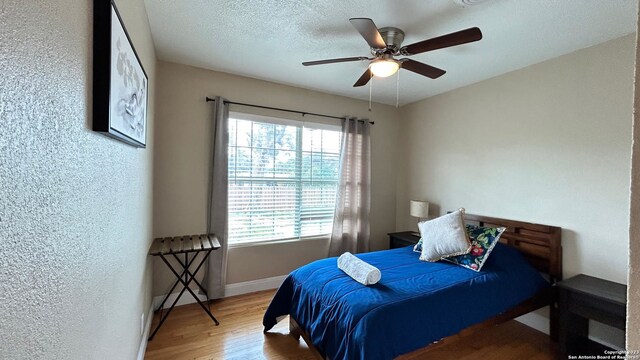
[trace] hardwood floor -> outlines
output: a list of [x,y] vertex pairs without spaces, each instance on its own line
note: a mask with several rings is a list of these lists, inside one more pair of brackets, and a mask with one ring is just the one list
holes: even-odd
[[[265,291],[222,299],[212,302],[211,307],[213,313],[221,324],[216,327],[198,305],[194,304],[174,308],[166,321],[153,340],[148,343],[145,359],[153,360],[160,359],[236,359],[240,360],[261,359],[293,359],[298,360],[315,359],[302,339],[296,340],[288,335],[288,319],[283,320],[267,334],[263,334],[262,317],[275,291]],[[487,357],[493,360],[525,359],[536,360],[550,360],[559,358],[555,345],[550,342],[549,337],[516,321],[511,321],[486,331],[461,338],[441,346],[436,345],[428,354],[419,357],[403,356],[408,359],[454,359],[469,360]],[[156,314],[152,325],[152,329],[159,320]]]

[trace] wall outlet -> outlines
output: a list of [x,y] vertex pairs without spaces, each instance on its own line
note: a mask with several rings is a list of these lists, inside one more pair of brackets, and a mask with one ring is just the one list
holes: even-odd
[[144,318],[145,316],[144,311],[141,315],[140,320],[140,335],[143,335],[145,328],[145,323]]

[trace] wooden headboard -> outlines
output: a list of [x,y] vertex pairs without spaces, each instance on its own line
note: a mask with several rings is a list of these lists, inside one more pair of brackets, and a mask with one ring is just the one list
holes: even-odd
[[561,228],[553,226],[537,224],[512,220],[465,214],[465,222],[473,225],[495,227],[503,227],[507,228],[500,238],[501,242],[518,249],[537,270],[548,274],[552,283],[562,280],[562,258],[561,235]]

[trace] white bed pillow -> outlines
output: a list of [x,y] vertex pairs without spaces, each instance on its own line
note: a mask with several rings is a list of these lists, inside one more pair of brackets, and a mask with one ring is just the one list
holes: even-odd
[[446,257],[461,255],[467,254],[471,249],[471,244],[468,237],[463,218],[464,212],[463,208],[432,220],[420,222],[418,225],[423,241],[421,254],[419,260],[425,261],[434,262]]

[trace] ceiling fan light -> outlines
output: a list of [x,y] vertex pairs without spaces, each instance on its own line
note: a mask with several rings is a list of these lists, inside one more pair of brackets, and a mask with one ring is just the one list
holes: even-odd
[[376,60],[370,63],[369,68],[373,75],[379,77],[387,77],[396,73],[401,65],[397,61],[388,59],[379,59],[381,60]]

